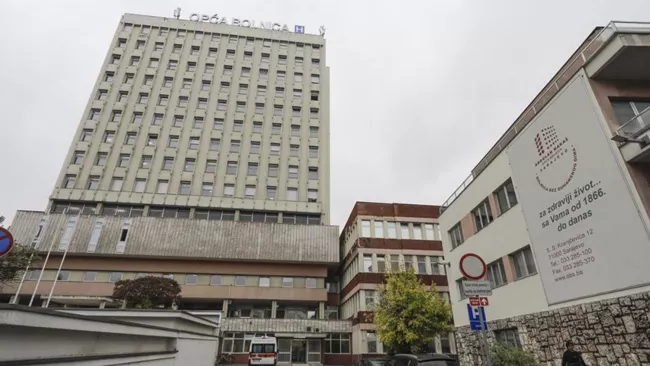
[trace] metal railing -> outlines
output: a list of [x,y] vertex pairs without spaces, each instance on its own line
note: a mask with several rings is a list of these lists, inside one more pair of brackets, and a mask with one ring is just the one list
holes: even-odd
[[623,136],[627,138],[633,138],[650,129],[650,107],[648,107],[627,121],[617,130],[617,134]]
[[[445,210],[490,163],[495,158],[510,144],[516,135],[524,129],[552,98],[565,84],[557,84],[561,80],[568,80],[595,55],[617,34],[624,33],[650,33],[650,22],[612,21],[604,27],[574,56],[565,65],[541,91],[526,108],[508,129],[472,170],[470,174],[442,205],[441,212]],[[575,63],[580,63],[580,68],[574,69]],[[544,103],[540,103],[544,98],[548,99]],[[532,116],[526,122],[525,117]],[[650,114],[647,119],[650,123]],[[567,75],[570,71],[572,75]]]

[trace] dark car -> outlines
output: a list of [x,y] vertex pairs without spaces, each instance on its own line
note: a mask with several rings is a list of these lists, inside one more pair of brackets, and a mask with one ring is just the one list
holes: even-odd
[[458,366],[460,365],[458,361],[446,355],[440,354],[420,354],[416,355],[410,354],[397,354],[391,358],[386,362],[385,366]]
[[386,364],[386,360],[384,359],[364,359],[360,361],[357,366],[383,366]]

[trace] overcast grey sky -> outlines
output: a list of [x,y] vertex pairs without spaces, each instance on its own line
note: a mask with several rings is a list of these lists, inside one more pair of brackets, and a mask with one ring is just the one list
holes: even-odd
[[2,0],[0,76],[0,117],[2,172],[0,179],[0,213],[10,220],[18,209],[43,210],[91,91],[121,15],[127,12],[171,17],[176,6],[181,6],[183,18],[192,12],[305,25],[308,32],[316,33],[320,23],[327,27],[327,64],[331,67],[332,224],[343,225],[355,200],[441,204],[451,193],[594,27],[615,20],[650,21],[650,0],[403,0],[399,1],[377,0],[235,0],[229,1],[169,0],[54,1]]

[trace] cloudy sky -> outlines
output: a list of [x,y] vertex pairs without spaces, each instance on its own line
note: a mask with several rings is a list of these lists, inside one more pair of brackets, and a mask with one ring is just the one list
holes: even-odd
[[2,0],[0,76],[0,118],[2,175],[0,179],[0,214],[11,220],[17,209],[43,210],[122,13],[128,12],[171,17],[175,6],[181,6],[184,18],[193,12],[305,25],[308,32],[315,32],[320,24],[327,26],[327,64],[331,67],[332,224],[343,224],[355,200],[441,204],[451,193],[594,27],[616,20],[650,21],[650,0],[400,0],[319,0],[238,0],[234,1],[164,0],[58,1]]

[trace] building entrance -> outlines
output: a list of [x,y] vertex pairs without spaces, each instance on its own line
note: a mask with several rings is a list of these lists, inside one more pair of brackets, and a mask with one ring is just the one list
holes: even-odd
[[278,363],[304,364],[308,363],[311,364],[316,364],[321,363],[321,339],[300,339],[280,338],[278,341]]

